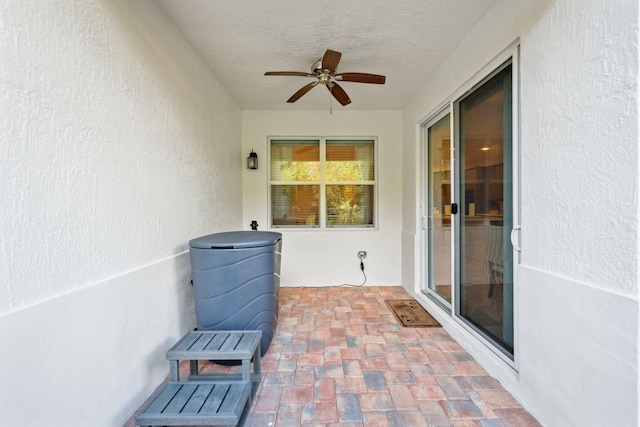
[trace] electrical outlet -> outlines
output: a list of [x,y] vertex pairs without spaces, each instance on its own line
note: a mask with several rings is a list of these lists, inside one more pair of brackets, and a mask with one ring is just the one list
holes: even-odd
[[358,255],[357,253],[358,258],[363,259],[365,259],[367,256],[367,252],[365,251],[358,251]]

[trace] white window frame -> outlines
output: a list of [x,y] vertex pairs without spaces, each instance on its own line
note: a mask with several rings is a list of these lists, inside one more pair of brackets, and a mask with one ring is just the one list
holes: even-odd
[[[268,187],[267,192],[268,205],[267,210],[269,229],[280,231],[312,231],[316,230],[327,231],[356,231],[377,230],[379,225],[378,208],[378,176],[378,142],[377,137],[365,136],[283,136],[269,136],[267,140]],[[281,181],[272,181],[271,176],[271,147],[272,141],[308,141],[312,142],[319,141],[320,161],[320,181],[301,182],[297,184],[320,185],[319,216],[318,225],[311,226],[301,225],[273,225],[271,186],[276,185],[293,184],[297,182]],[[367,181],[335,181],[327,182],[325,174],[326,156],[326,149],[327,141],[346,141],[371,141],[373,145],[374,167],[374,179]],[[327,226],[327,206],[326,189],[327,185],[373,185],[373,224]]]

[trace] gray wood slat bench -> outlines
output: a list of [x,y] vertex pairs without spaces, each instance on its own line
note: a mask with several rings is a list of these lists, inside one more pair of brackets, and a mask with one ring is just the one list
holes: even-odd
[[[255,383],[260,383],[260,349],[261,331],[194,331],[187,334],[167,352],[167,358],[170,362],[170,376],[172,380],[179,381],[179,361],[184,360],[190,360],[190,379],[236,379],[251,380]],[[242,373],[240,377],[227,375],[198,375],[198,360],[242,360]],[[254,371],[252,376],[250,369],[252,358]]]
[[[170,364],[170,380],[159,390],[136,418],[136,424],[141,426],[198,425],[213,425],[236,426],[245,418],[251,404],[252,396],[256,393],[260,380],[260,347],[261,331],[193,331],[181,338],[166,354]],[[198,373],[198,360],[233,360],[242,362],[242,373],[236,374],[202,375]],[[190,374],[188,380],[180,382],[179,371],[180,360],[190,360]]]
[[142,426],[199,425],[210,425],[237,426],[248,403],[251,392],[251,383],[247,381],[233,382],[211,381],[169,381],[136,418],[136,423]]

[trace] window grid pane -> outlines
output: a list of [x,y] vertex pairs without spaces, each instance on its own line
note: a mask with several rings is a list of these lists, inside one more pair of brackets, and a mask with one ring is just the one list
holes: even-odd
[[326,180],[331,182],[340,181],[356,182],[363,181],[370,181],[374,180],[374,172],[375,168],[374,159],[374,150],[373,141],[327,141],[326,148]]
[[374,185],[327,185],[326,189],[327,197],[327,226],[331,227],[338,226],[373,226],[373,217]]
[[319,224],[319,199],[320,187],[317,185],[271,185],[271,199],[272,221],[272,226],[300,226],[317,227]]
[[320,177],[320,154],[319,141],[299,142],[278,142],[272,141],[271,146],[270,168],[272,181],[282,181],[286,182],[299,181],[319,181]]

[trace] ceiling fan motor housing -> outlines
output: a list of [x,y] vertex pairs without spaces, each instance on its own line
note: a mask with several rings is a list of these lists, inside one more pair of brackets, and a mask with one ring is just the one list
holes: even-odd
[[321,75],[323,72],[322,63],[322,59],[321,57],[318,61],[313,64],[311,68],[312,74],[316,75],[317,76]]

